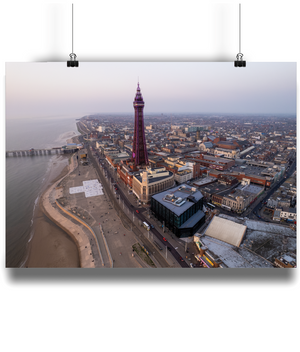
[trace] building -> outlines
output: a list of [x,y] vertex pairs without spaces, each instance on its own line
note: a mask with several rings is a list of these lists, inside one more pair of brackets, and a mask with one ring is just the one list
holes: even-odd
[[232,149],[219,148],[215,148],[214,153],[216,155],[221,155],[226,158],[235,159],[240,155],[240,151],[239,149],[235,149],[231,150]]
[[291,208],[285,207],[281,210],[280,214],[280,218],[290,222],[292,222],[296,221],[296,210],[295,208]]
[[68,143],[67,145],[63,146],[62,145],[62,149],[70,150],[74,150],[78,149],[78,145],[75,143]]
[[235,222],[229,220],[218,216],[214,216],[206,230],[205,235],[227,243],[237,247],[239,247],[243,239],[246,232],[247,227],[245,225]]
[[138,85],[136,95],[133,104],[135,112],[134,132],[133,143],[132,160],[136,166],[147,165],[149,164],[148,159],[148,155],[146,146],[146,142],[144,126],[144,120],[143,115],[144,103],[142,95],[140,90],[139,83]]
[[151,213],[178,237],[185,237],[194,235],[199,228],[205,223],[205,215],[203,211],[203,197],[200,191],[193,187],[186,185],[181,185],[160,193],[153,195],[151,199]]
[[178,170],[176,174],[175,175],[175,181],[179,184],[185,183],[193,178],[193,173],[192,171],[188,169],[183,169],[185,170]]
[[243,183],[236,188],[232,190],[228,190],[212,197],[213,203],[222,207],[228,210],[232,210],[232,211],[240,213],[244,211],[247,207],[255,201],[264,190],[264,188],[256,185],[251,185],[249,180],[245,181]]
[[[199,186],[197,187],[201,187],[201,192],[206,200],[210,202],[212,201],[212,197],[217,194],[230,188],[230,186],[225,185],[218,182],[210,182]],[[220,204],[215,203],[218,205]],[[218,202],[218,203],[222,204],[219,202]]]
[[[272,163],[258,163],[254,161],[248,161],[243,165],[237,165],[240,164],[236,162],[235,165],[231,165],[229,170],[223,170],[226,171],[222,173],[217,170],[221,169],[212,170],[208,173],[212,176],[218,178],[222,175],[226,175],[236,177],[240,182],[245,178],[249,179],[253,183],[258,184],[265,187],[270,187],[274,183],[283,177],[285,169],[277,166]],[[236,160],[232,161],[235,162]]]
[[130,190],[132,190],[132,182],[134,173],[130,166],[125,163],[122,160],[117,166],[117,174],[120,179],[129,189]]
[[92,131],[89,136],[89,139],[93,141],[97,140],[98,138],[98,131]]
[[274,263],[276,267],[283,268],[295,268],[296,266],[296,259],[295,255],[291,254],[292,253],[288,253],[278,257],[280,258],[275,258],[275,259]]
[[151,196],[155,194],[163,191],[169,188],[174,186],[174,174],[164,168],[152,168],[148,167],[148,168],[144,170],[134,174],[132,180],[132,188],[133,192],[141,202],[146,203],[150,202]]
[[216,267],[223,268],[251,268],[296,267],[296,232],[285,226],[259,221],[250,220],[246,218],[237,218],[221,214],[218,216],[214,216],[207,228],[201,234],[199,233],[194,236],[194,242],[198,248],[199,253],[195,254],[195,258],[200,262],[203,267],[212,268]]
[[220,141],[214,141],[217,147],[224,149],[230,150],[237,149],[237,148],[241,150],[243,149],[243,145],[247,143],[248,142],[239,141],[235,140],[229,141],[225,140],[227,141],[218,140]]
[[268,207],[275,208],[294,207],[296,203],[296,181],[295,177],[290,177],[281,185],[277,191],[273,193],[271,197],[268,199],[267,204]]
[[107,153],[106,156],[106,160],[108,161],[109,165],[115,169],[117,169],[117,167],[121,160],[129,160],[130,158],[129,154],[125,153],[117,153],[117,155],[114,151],[113,153]]
[[[200,188],[201,187],[203,187],[210,184],[217,182],[217,179],[213,177],[207,176],[209,177],[200,178],[202,179],[193,182],[193,185]],[[202,193],[202,190],[201,191]]]
[[200,151],[207,152],[208,152],[213,149],[213,145],[212,142],[209,141],[208,143],[207,141],[205,142],[206,141],[202,142],[199,146]]
[[194,159],[192,155],[187,156],[191,161],[199,163],[202,166],[206,167],[210,169],[214,169],[222,171],[230,168],[235,165],[235,161],[219,157],[212,156],[203,154],[197,155],[193,155],[196,156]]
[[185,127],[185,132],[192,132],[203,131],[207,129],[207,126],[205,125],[196,125],[198,126],[193,126]]
[[97,129],[99,132],[105,132],[105,128],[106,130],[105,126],[98,126]]

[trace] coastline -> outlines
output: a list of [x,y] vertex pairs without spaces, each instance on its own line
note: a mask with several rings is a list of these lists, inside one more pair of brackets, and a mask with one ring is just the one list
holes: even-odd
[[[69,159],[70,155],[66,156],[61,156],[53,162],[41,191],[33,222],[33,234],[32,239],[29,244],[27,260],[25,262],[24,267],[29,268],[69,268],[80,267],[80,263],[78,249],[72,238],[49,218],[44,211],[42,201],[44,195],[55,182],[67,174],[70,167],[66,164]],[[72,140],[76,140],[76,136],[71,139]]]

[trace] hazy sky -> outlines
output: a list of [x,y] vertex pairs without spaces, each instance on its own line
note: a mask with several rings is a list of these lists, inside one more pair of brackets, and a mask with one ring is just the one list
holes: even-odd
[[296,114],[296,63],[255,63],[247,62],[247,68],[235,68],[232,62],[223,63],[183,62],[100,62],[96,63],[80,62],[78,68],[68,68],[65,62],[57,63],[6,63],[6,118],[37,117],[70,114],[76,114],[80,117],[85,114],[115,112],[133,113],[133,101],[139,79],[140,85],[145,104],[144,114],[155,112],[162,113],[198,112],[203,113],[283,113]]

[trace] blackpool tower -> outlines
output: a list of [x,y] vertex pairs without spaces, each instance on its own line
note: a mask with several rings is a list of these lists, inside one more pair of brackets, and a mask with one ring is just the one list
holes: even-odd
[[146,146],[146,142],[144,128],[144,122],[143,115],[144,103],[142,95],[140,90],[139,83],[138,84],[136,95],[133,104],[135,111],[134,139],[133,140],[132,162],[134,161],[135,166],[148,165],[148,155]]

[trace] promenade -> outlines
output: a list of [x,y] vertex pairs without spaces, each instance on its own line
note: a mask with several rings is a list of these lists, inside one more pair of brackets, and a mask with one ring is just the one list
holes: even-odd
[[74,156],[70,158],[69,172],[65,176],[50,186],[48,190],[42,195],[42,208],[45,214],[54,222],[72,237],[78,249],[81,267],[86,268],[103,267],[103,261],[95,239],[89,230],[74,218],[68,215],[65,209],[57,204],[57,196],[59,196],[59,188],[57,193],[57,188],[61,181],[69,176],[77,167],[77,163]]
[[42,197],[43,210],[48,217],[72,237],[78,249],[81,267],[91,268],[95,267],[110,268],[136,268],[147,267],[147,265],[133,254],[132,246],[140,240],[137,237],[132,231],[130,227],[125,227],[113,205],[114,205],[107,193],[106,186],[103,189],[104,193],[94,196],[90,196],[82,192],[71,194],[70,189],[74,187],[78,189],[82,188],[84,182],[90,181],[95,182],[100,182],[99,176],[95,169],[93,164],[83,165],[77,160],[77,152],[70,158],[69,172],[63,177],[50,187]]

